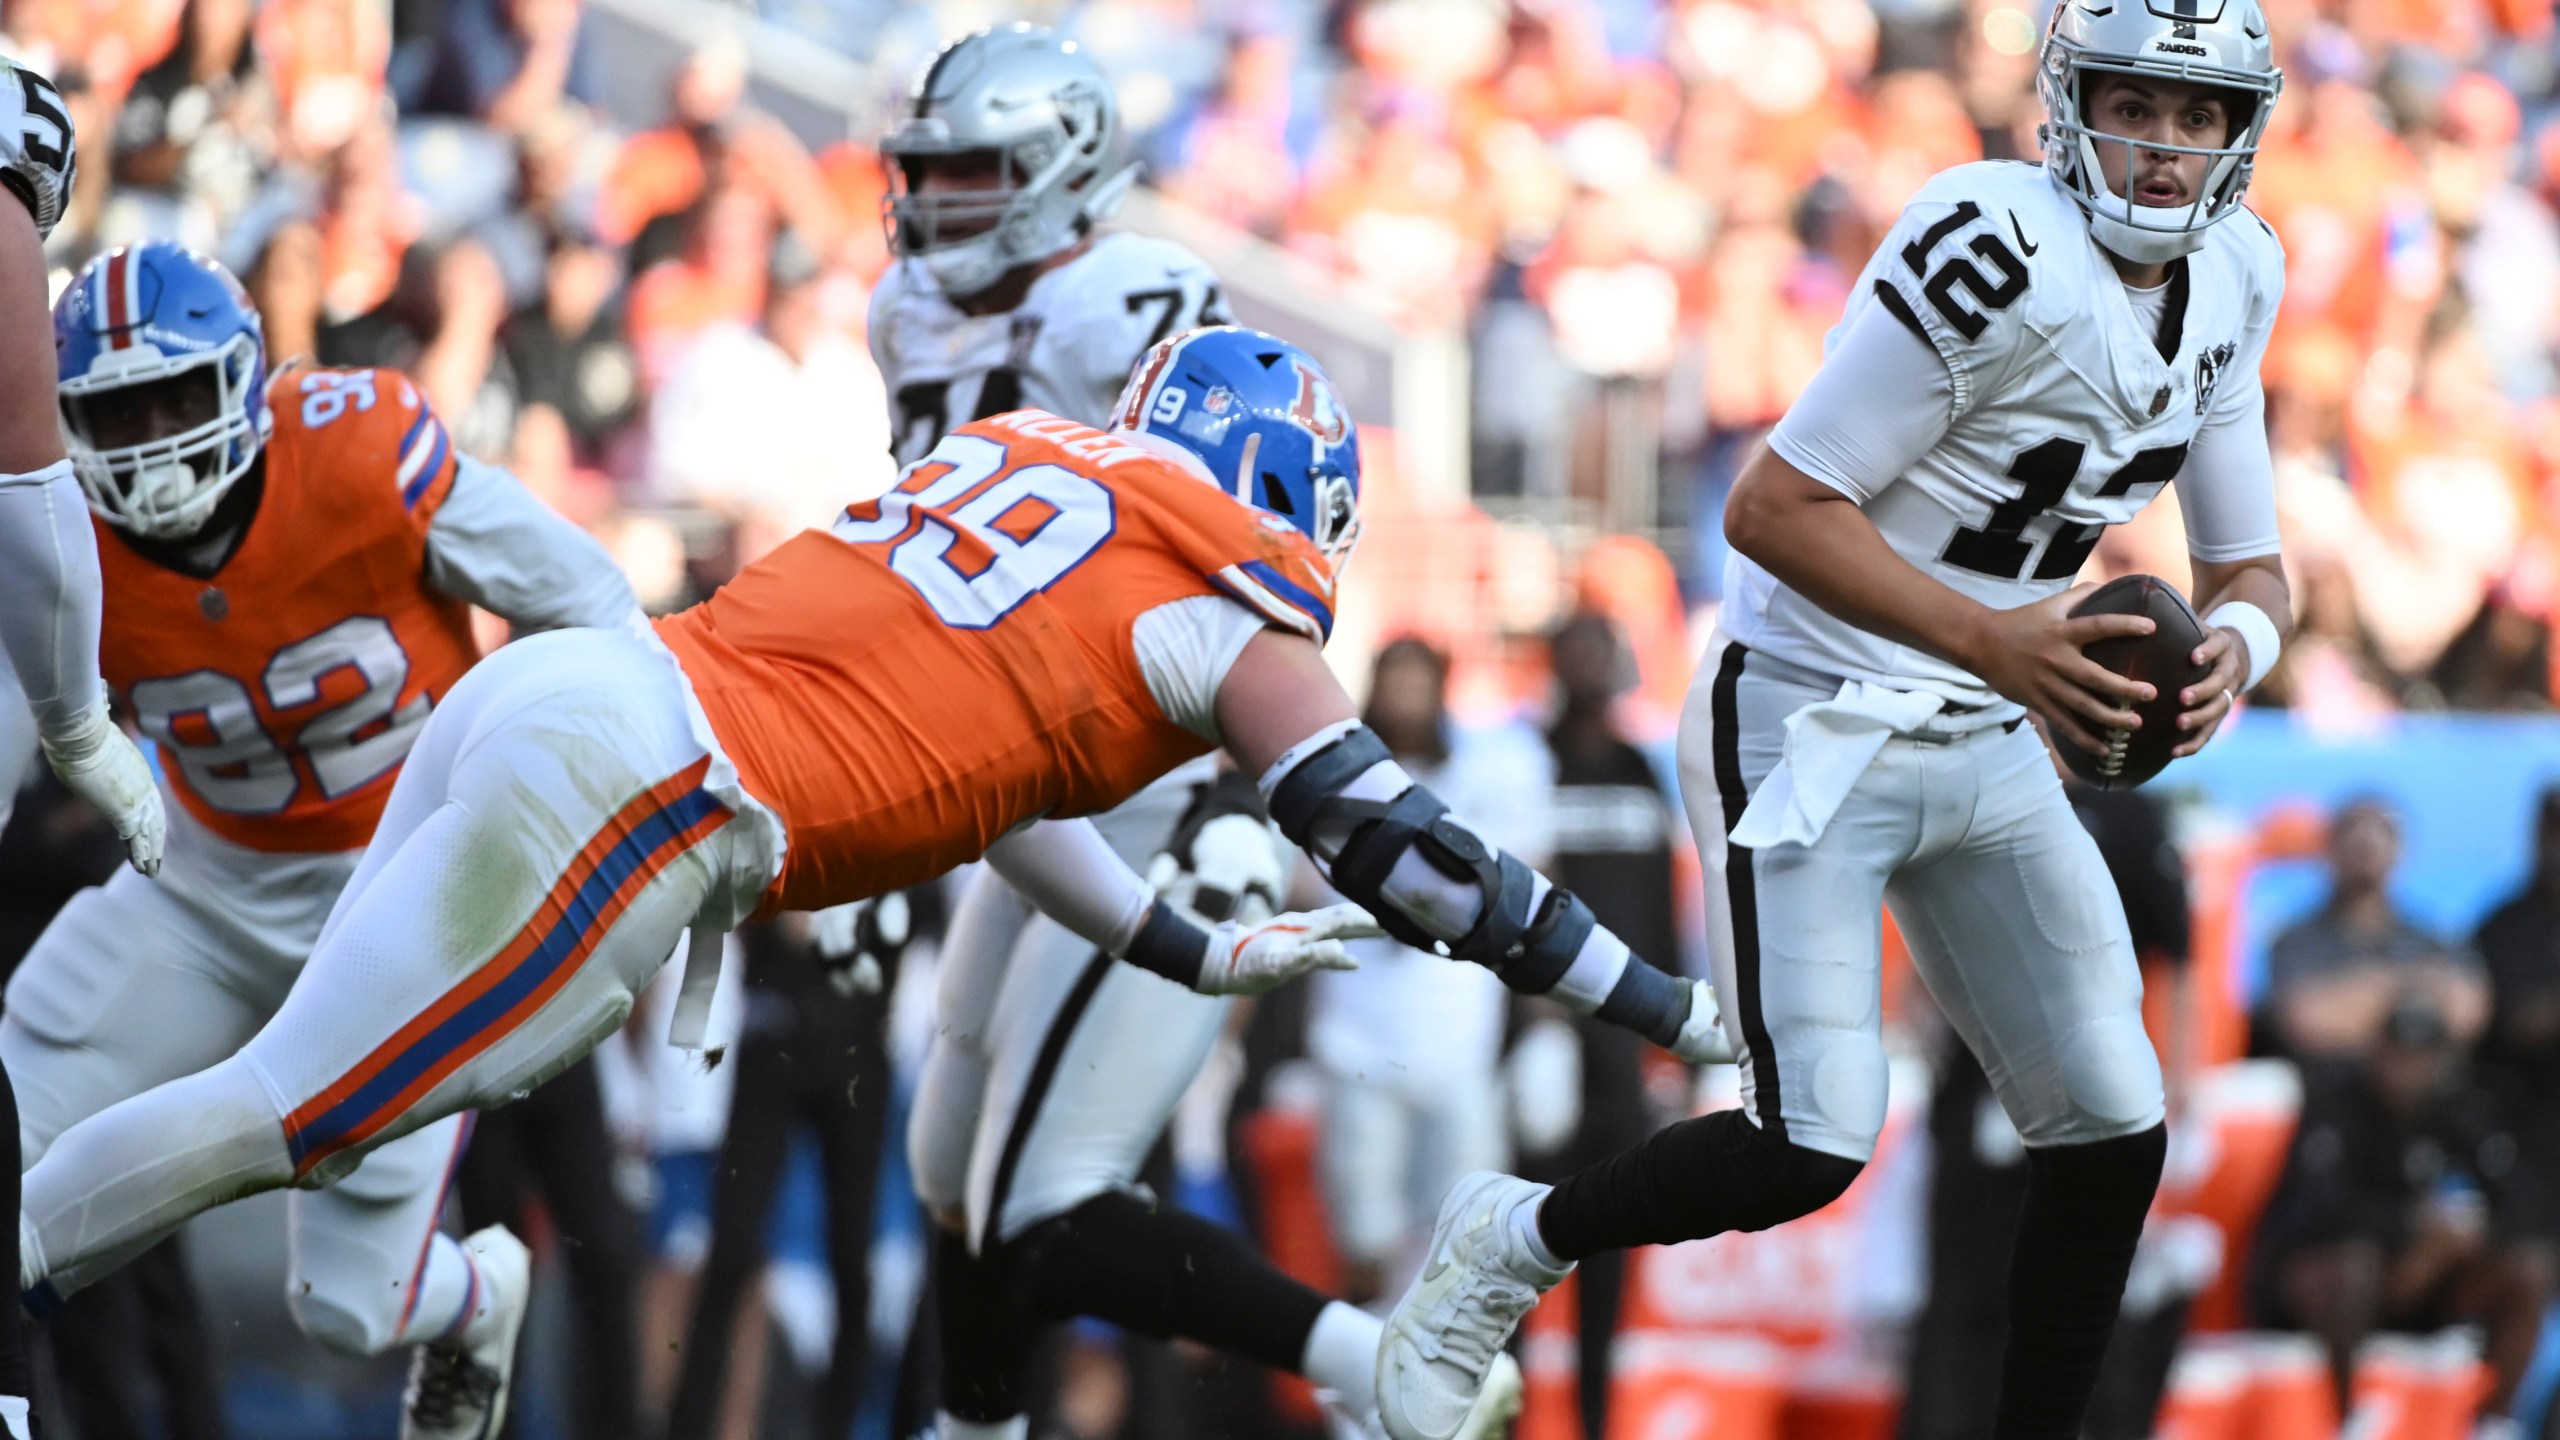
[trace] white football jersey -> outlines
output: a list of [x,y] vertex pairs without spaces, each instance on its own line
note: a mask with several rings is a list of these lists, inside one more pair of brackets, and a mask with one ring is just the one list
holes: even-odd
[[1138,358],[1159,339],[1202,325],[1231,323],[1214,273],[1195,254],[1172,242],[1123,232],[1100,236],[1083,255],[1036,278],[1021,304],[1007,312],[971,317],[950,302],[915,260],[900,260],[885,274],[873,293],[869,330],[870,346],[891,398],[894,454],[902,467],[924,456],[952,427],[1029,406],[1097,427],[1105,423]]
[[[1946,170],[1922,189],[1863,270],[1832,344],[1870,307],[1882,306],[1945,359],[1953,389],[1952,418],[1942,436],[1908,471],[1859,502],[1895,552],[1930,576],[1991,608],[2016,608],[2068,588],[2108,526],[2126,522],[2184,470],[2190,446],[2209,417],[2261,403],[2256,371],[2282,295],[2283,250],[2262,220],[2247,212],[2211,228],[2197,252],[2171,266],[2156,325],[2145,319],[2079,212],[2035,164],[1989,161]],[[2013,707],[1959,667],[1842,622],[1739,553],[1729,561],[1722,630],[1745,645],[1827,674],[1942,695],[1953,705]],[[2218,477],[2197,474],[2182,483],[2212,485]]]

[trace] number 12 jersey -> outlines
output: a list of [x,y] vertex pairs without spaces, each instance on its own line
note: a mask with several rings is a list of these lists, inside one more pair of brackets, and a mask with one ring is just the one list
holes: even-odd
[[[1897,326],[1922,340],[1944,365],[1886,393],[1830,394],[1820,376],[1770,438],[1779,457],[1855,499],[1896,553],[1931,577],[1994,609],[2022,606],[2068,588],[2108,527],[2128,521],[2174,480],[2179,486],[2192,552],[2211,561],[2237,560],[2276,549],[2258,369],[2283,291],[2283,253],[2271,230],[2247,211],[2212,227],[2193,255],[2171,263],[2164,286],[2131,293],[2075,207],[2034,164],[1991,162],[1946,170],[1922,189],[1868,263],[1830,340],[1835,366],[1843,339],[1862,326]],[[1958,705],[2005,704],[1976,677],[1936,657],[1855,628],[1799,594],[1739,553],[1729,563],[1722,630],[1745,645],[1828,674],[1939,694]],[[1890,475],[1857,474],[1858,432],[1884,408],[1936,404],[1933,441]]]

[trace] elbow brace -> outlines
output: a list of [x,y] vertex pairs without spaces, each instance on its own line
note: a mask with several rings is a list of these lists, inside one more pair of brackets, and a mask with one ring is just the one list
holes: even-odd
[[1637,959],[1580,901],[1451,815],[1445,803],[1401,769],[1381,739],[1364,726],[1347,722],[1320,732],[1285,755],[1261,779],[1271,816],[1290,840],[1306,851],[1343,895],[1365,907],[1391,936],[1414,948],[1483,965],[1520,993],[1551,995],[1578,1010],[1669,1045],[1679,1034],[1691,1007],[1691,986]]

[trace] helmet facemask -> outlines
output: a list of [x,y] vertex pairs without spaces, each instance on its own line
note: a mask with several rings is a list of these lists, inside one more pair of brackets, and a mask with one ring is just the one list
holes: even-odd
[[[2039,66],[2038,87],[2048,116],[2040,131],[2048,173],[2083,212],[2097,241],[2112,253],[2139,264],[2162,264],[2200,248],[2207,230],[2241,210],[2259,146],[2281,87],[2281,75],[2191,62],[2088,53],[2058,34],[2048,38]],[[2216,89],[2230,116],[2223,145],[2185,146],[2108,134],[2091,123],[2089,109],[2099,85],[2110,74]],[[2138,203],[2132,195],[2141,153],[2206,156],[2203,177],[2186,203],[2166,207]],[[2119,194],[2106,186],[2101,147],[2113,145],[2125,150],[2126,193]]]
[[[918,259],[946,295],[961,299],[983,293],[1017,267],[1048,258],[1078,241],[1115,208],[1137,174],[1134,164],[1109,168],[1118,124],[1109,90],[1087,60],[1037,31],[988,32],[959,41],[924,75],[914,106],[881,144],[892,186],[883,206],[892,253]],[[944,188],[924,183],[934,170],[964,174],[982,183]]]
[[140,537],[164,539],[184,537],[200,529],[225,493],[253,466],[273,424],[263,396],[254,392],[263,365],[259,337],[245,330],[214,350],[168,357],[146,342],[103,354],[89,374],[60,382],[59,400],[70,458],[93,510],[110,524]]

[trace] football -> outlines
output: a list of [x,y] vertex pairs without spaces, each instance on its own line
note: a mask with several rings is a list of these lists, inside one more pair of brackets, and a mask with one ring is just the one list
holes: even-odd
[[2148,616],[2156,627],[2148,636],[2110,638],[2087,646],[2083,653],[2112,672],[2153,685],[2156,698],[2134,707],[2144,722],[2137,731],[2108,731],[2109,752],[2096,756],[2054,737],[2066,765],[2080,780],[2103,789],[2128,789],[2147,782],[2165,768],[2181,738],[2177,726],[2180,690],[2207,675],[2209,667],[2195,665],[2188,658],[2209,633],[2203,621],[2176,587],[2156,577],[2136,573],[2105,584],[2073,610],[2073,616],[2124,614]]

